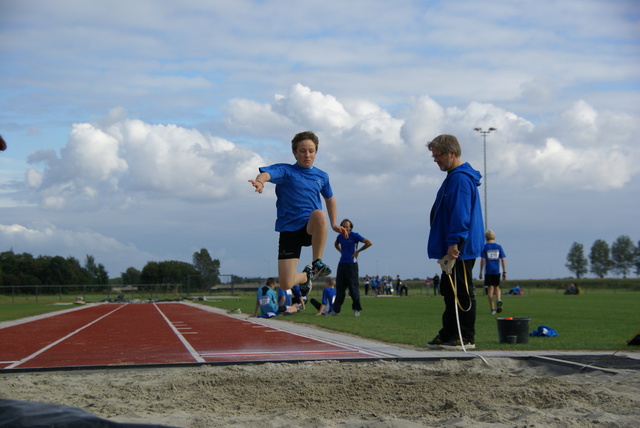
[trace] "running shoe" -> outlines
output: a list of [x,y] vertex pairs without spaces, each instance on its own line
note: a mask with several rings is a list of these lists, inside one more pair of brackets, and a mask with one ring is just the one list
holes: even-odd
[[497,313],[501,313],[502,311],[502,302],[503,301],[499,300],[497,302]]
[[437,335],[433,340],[427,343],[427,348],[432,349],[440,349],[440,345],[444,343],[441,339],[439,335]]
[[359,317],[360,315],[360,311],[356,310],[354,310],[354,317]]
[[490,313],[491,315],[496,314],[496,310],[491,310]]
[[312,279],[318,279],[323,278],[330,275],[332,271],[321,259],[316,259],[312,264]]
[[[441,349],[456,350],[461,350],[463,349],[461,341],[458,339],[445,343],[442,343],[440,346]],[[464,339],[464,349],[475,349],[475,344],[472,343],[466,339]]]
[[312,277],[313,269],[311,265],[307,265],[304,269],[303,271],[306,275],[307,276],[307,280],[304,284],[300,284],[300,290],[301,294],[303,297],[308,295],[312,288]]
[[340,316],[340,313],[338,313],[332,310],[333,311],[328,312],[323,315],[327,316]]

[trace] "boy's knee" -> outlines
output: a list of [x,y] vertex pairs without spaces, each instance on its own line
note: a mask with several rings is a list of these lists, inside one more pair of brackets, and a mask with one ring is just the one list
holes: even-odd
[[315,224],[326,224],[326,217],[324,211],[320,210],[315,210],[311,213],[309,221]]
[[310,235],[314,235],[314,232],[318,232],[318,231],[327,229],[327,223],[325,213],[321,210],[316,210],[311,213],[308,223],[307,231]]

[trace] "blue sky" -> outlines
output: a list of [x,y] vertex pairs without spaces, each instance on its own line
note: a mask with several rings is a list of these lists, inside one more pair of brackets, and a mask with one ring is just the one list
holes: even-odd
[[[0,131],[10,146],[0,157],[0,250],[83,258],[90,253],[115,277],[130,266],[141,269],[148,260],[190,260],[201,247],[221,261],[223,273],[250,276],[276,275],[275,197],[272,186],[264,195],[255,195],[246,180],[255,177],[258,166],[293,161],[289,143],[294,133],[311,128],[321,137],[316,166],[330,173],[340,216],[352,219],[357,231],[375,244],[360,257],[361,273],[422,278],[437,272],[436,262],[425,259],[428,213],[443,177],[424,145],[439,133],[454,133],[462,142],[463,158],[483,174],[483,137],[472,129],[497,127],[487,138],[488,223],[507,253],[509,276],[514,279],[567,277],[566,256],[573,242],[583,243],[587,253],[597,238],[611,243],[622,234],[640,241],[640,144],[640,7],[636,1],[456,1],[327,1],[323,2],[249,1],[62,1],[0,0]],[[335,267],[339,257],[330,234],[324,259]]]

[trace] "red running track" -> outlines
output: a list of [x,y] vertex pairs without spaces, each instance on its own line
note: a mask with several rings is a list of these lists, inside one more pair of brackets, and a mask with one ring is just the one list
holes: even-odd
[[90,305],[80,309],[0,329],[0,369],[7,370],[16,369],[61,368],[95,366],[157,365],[178,364],[252,362],[305,360],[378,358],[378,356],[353,348],[305,337],[234,317],[219,314],[184,303],[125,304]]

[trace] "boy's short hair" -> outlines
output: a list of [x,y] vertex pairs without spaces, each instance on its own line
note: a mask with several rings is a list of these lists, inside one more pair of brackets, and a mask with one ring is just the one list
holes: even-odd
[[306,140],[311,140],[315,144],[316,152],[318,151],[319,141],[318,137],[311,131],[304,131],[296,134],[292,140],[292,152],[296,152],[300,142]]
[[265,284],[270,287],[273,286],[275,286],[276,282],[276,279],[272,277],[271,277],[267,279]]
[[487,240],[495,240],[496,237],[495,232],[490,229],[488,229],[485,234],[486,241]]
[[439,150],[441,154],[450,153],[454,153],[458,157],[460,157],[462,152],[461,147],[458,140],[455,136],[447,134],[443,134],[438,136],[431,141],[427,144],[427,148],[431,151],[435,148]]
[[327,277],[325,281],[326,285],[331,286],[335,286],[335,279],[331,277]]

